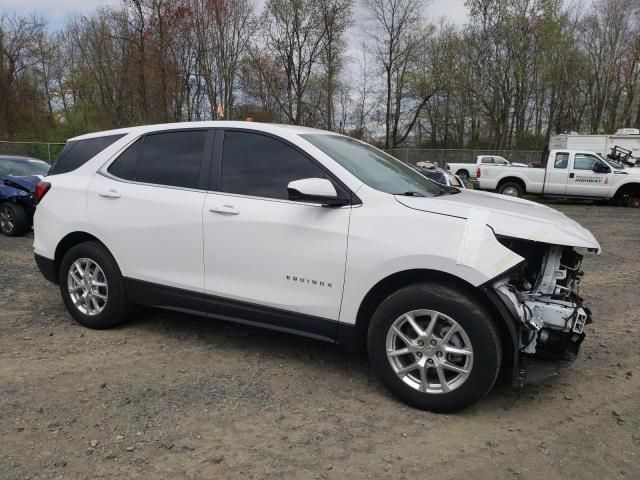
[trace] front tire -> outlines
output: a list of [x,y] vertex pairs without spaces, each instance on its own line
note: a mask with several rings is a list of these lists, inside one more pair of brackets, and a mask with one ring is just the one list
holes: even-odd
[[0,231],[7,236],[20,236],[27,232],[30,226],[30,223],[26,211],[22,205],[6,202],[0,206]]
[[60,266],[59,283],[61,294],[66,307],[69,312],[81,325],[93,329],[107,329],[119,324],[126,320],[129,308],[124,289],[124,284],[122,276],[116,262],[104,246],[96,242],[85,242],[72,247],[64,256]]
[[474,297],[437,282],[424,282],[405,287],[393,293],[382,302],[374,313],[369,327],[367,343],[370,360],[383,384],[400,400],[416,408],[438,412],[455,412],[471,406],[489,392],[499,373],[502,360],[502,347],[497,329],[490,315]]

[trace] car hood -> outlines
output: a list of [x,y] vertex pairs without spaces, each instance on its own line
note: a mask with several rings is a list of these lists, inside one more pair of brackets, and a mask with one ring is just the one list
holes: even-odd
[[18,187],[32,193],[34,192],[37,185],[42,179],[43,177],[37,175],[27,176],[18,176],[8,175],[3,179],[6,186]]
[[460,193],[435,197],[418,197],[396,196],[397,201],[409,208],[428,212],[465,218],[469,218],[474,210],[487,210],[487,224],[496,234],[552,244],[597,249],[599,254],[601,247],[591,232],[559,211],[531,201],[485,192],[478,192],[470,190],[461,190]]

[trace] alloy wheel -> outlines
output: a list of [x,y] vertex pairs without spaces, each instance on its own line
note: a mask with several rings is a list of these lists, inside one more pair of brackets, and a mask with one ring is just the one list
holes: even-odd
[[10,232],[14,229],[15,223],[15,217],[12,210],[8,206],[3,206],[0,210],[0,230],[4,233]]
[[87,258],[80,258],[73,262],[69,268],[67,279],[67,284],[70,297],[76,308],[82,313],[89,316],[97,315],[103,311],[108,301],[108,286],[106,277],[102,269],[94,260]]
[[397,318],[388,330],[386,341],[387,358],[394,372],[405,384],[423,393],[438,394],[448,393],[460,387],[468,378],[472,370],[474,357],[473,350],[469,337],[461,325],[445,314],[432,310],[421,309],[408,312]]

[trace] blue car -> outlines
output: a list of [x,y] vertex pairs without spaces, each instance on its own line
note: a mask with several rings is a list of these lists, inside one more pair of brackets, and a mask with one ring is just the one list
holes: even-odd
[[0,155],[0,233],[9,236],[21,236],[31,228],[35,209],[34,193],[37,185],[48,173],[50,166],[46,162],[32,158],[25,157]]

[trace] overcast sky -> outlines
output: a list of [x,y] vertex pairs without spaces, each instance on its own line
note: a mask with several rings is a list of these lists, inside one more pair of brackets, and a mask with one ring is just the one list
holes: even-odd
[[[0,12],[15,12],[21,15],[28,15],[35,13],[46,18],[51,28],[56,29],[64,25],[66,19],[74,15],[90,13],[101,6],[118,5],[121,0],[0,0]],[[433,0],[427,11],[427,16],[433,20],[443,16],[460,25],[466,21],[466,11],[463,0]],[[255,0],[260,10],[265,0]],[[360,2],[356,0],[356,5]]]

